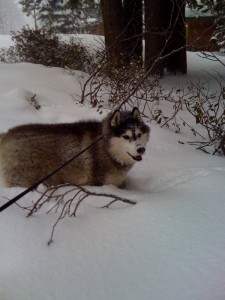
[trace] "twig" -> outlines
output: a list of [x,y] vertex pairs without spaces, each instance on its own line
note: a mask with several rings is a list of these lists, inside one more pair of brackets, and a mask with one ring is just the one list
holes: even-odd
[[75,217],[80,206],[87,198],[92,196],[112,199],[112,200],[101,208],[109,208],[113,204],[118,201],[129,204],[134,205],[136,204],[136,201],[131,200],[112,194],[91,191],[84,187],[80,186],[76,186],[68,184],[63,184],[56,186],[47,188],[44,192],[37,190],[37,192],[41,194],[39,198],[35,201],[32,207],[24,207],[18,206],[23,209],[27,209],[29,212],[27,216],[28,217],[32,216],[33,214],[38,212],[45,204],[50,202],[50,200],[54,200],[55,202],[52,207],[48,209],[47,214],[48,214],[54,210],[55,214],[60,208],[60,213],[53,226],[48,244],[49,246],[53,241],[53,237],[56,227],[60,220],[67,216],[71,217],[71,215]]
[[34,95],[29,98],[31,99],[28,99],[28,102],[33,106],[35,106],[33,107],[38,110],[42,107],[37,103],[36,97],[36,94],[34,94]]

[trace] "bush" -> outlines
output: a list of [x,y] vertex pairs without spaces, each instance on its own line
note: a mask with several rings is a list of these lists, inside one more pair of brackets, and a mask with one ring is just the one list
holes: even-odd
[[61,41],[58,35],[51,30],[41,29],[32,29],[28,27],[23,27],[21,31],[16,32],[12,32],[12,40],[16,43],[12,50],[11,46],[10,52],[5,50],[1,52],[1,60],[6,61],[13,62],[26,62],[38,64],[42,64],[46,66],[50,66],[74,69],[77,69],[85,71],[87,68],[90,59],[84,47],[80,45],[73,38],[68,42]]
[[[81,103],[87,102],[97,109],[101,113],[104,108],[120,108],[127,109],[134,106],[138,107],[143,116],[147,117],[149,122],[156,122],[162,127],[172,128],[177,134],[186,129],[191,131],[194,137],[194,141],[190,141],[185,143],[197,146],[197,148],[207,153],[216,154],[225,154],[225,87],[223,78],[217,81],[218,85],[216,92],[211,92],[208,86],[205,82],[189,83],[182,88],[174,88],[169,91],[163,89],[159,82],[159,78],[146,77],[146,72],[142,67],[139,62],[133,62],[126,66],[119,68],[102,59],[95,71],[87,80],[82,87]],[[184,142],[178,141],[183,145]]]
[[20,62],[20,60],[18,56],[15,51],[15,47],[13,46],[11,46],[8,48],[5,47],[0,49],[0,60],[1,62],[10,63],[15,63]]

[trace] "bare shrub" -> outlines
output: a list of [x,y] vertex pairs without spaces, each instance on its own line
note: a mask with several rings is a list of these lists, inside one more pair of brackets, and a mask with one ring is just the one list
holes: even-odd
[[[144,114],[145,107],[147,107],[149,102],[151,102],[158,98],[159,81],[157,77],[150,77],[145,80],[139,85],[140,79],[144,76],[145,72],[139,61],[132,62],[126,66],[118,67],[106,61],[106,56],[102,52],[102,57],[99,61],[98,66],[88,79],[82,86],[82,93],[80,101],[82,103],[86,103],[91,104],[92,107],[97,107],[99,112],[103,107],[107,107],[113,109],[120,106],[124,101],[123,108],[137,106]],[[134,94],[126,101],[127,96],[138,84],[138,87]],[[144,104],[143,108],[140,104]]]
[[218,92],[212,93],[200,82],[197,84],[192,83],[189,87],[191,95],[187,99],[186,97],[183,99],[185,106],[188,111],[195,119],[197,125],[202,127],[206,132],[207,137],[205,141],[201,141],[201,146],[200,144],[199,149],[207,151],[206,149],[212,146],[214,147],[213,154],[220,152],[220,141],[224,133],[225,119],[225,91],[224,87],[221,82],[220,88]]
[[[180,88],[173,88],[169,91],[162,88],[159,77],[146,76],[147,74],[138,61],[130,63],[129,65],[118,68],[106,62],[103,55],[97,69],[90,76],[82,87],[82,95],[80,101],[82,103],[88,103],[97,108],[99,112],[106,107],[110,109],[115,108],[122,108],[126,109],[132,107],[137,106],[143,115],[148,118],[149,122],[155,122],[162,127],[171,127],[176,133],[180,133],[183,127],[188,127],[194,136],[199,138],[199,141],[189,142],[198,148],[208,153],[217,154],[221,154],[221,148],[220,141],[224,133],[225,117],[225,94],[224,79],[220,76],[220,81],[216,78],[219,88],[217,92],[211,93],[205,82],[189,83],[186,87]],[[190,116],[185,119],[186,112],[190,112]],[[218,59],[212,54],[209,59]]]

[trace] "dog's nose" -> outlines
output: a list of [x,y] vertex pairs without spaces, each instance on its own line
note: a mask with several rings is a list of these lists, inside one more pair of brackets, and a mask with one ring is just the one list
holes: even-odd
[[145,148],[143,147],[141,147],[137,149],[137,152],[140,154],[144,154],[145,150]]

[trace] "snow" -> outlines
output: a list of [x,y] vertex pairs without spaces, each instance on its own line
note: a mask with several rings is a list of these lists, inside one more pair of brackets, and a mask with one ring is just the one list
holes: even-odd
[[[224,157],[208,155],[188,145],[180,145],[179,140],[192,140],[193,136],[187,131],[183,131],[179,134],[151,123],[151,138],[143,161],[137,163],[128,175],[127,189],[120,190],[112,186],[97,187],[98,191],[113,193],[138,202],[135,206],[116,204],[108,209],[100,209],[103,200],[96,198],[90,198],[81,206],[76,218],[66,218],[58,223],[54,236],[54,243],[47,247],[52,227],[59,214],[46,214],[47,208],[42,210],[32,217],[26,219],[26,213],[15,205],[2,212],[0,218],[0,300],[7,300],[73,300],[131,300],[135,299],[146,300],[225,300],[225,184],[225,162]],[[76,98],[80,93],[80,83],[83,79],[80,72],[76,72],[73,76],[64,70],[26,63],[10,64],[0,63],[0,133],[17,124],[40,122],[73,122],[81,119],[102,118],[92,107],[78,105]],[[225,75],[224,68],[221,64],[203,59],[195,53],[188,53],[188,76],[167,76],[160,81],[166,89],[182,85],[193,79],[206,81],[212,90],[217,88],[217,81],[208,73],[213,72]],[[22,188],[6,188],[0,179],[0,201],[1,205],[21,192]],[[31,192],[18,202],[29,204],[37,196],[35,192]],[[28,101],[33,94],[41,108],[37,111]],[[5,43],[0,36],[0,44]]]
[[4,48],[5,47],[7,48],[14,45],[14,43],[9,35],[1,35],[0,42],[0,48]]

